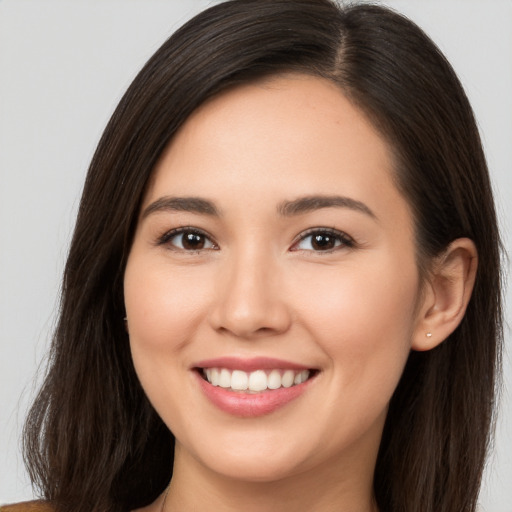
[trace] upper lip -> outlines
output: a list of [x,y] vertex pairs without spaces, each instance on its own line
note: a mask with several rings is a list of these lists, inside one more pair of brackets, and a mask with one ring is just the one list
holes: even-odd
[[195,368],[199,368],[203,369],[208,368],[224,368],[234,370],[240,370],[250,372],[262,369],[282,369],[303,370],[307,370],[312,368],[301,364],[276,358],[264,357],[243,358],[228,356],[226,357],[221,357],[199,361],[192,366]]

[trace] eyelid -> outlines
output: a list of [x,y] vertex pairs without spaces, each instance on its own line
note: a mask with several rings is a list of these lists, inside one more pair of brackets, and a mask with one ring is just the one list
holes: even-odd
[[[191,226],[180,226],[182,227],[175,228],[165,231],[162,235],[157,238],[155,245],[160,246],[168,244],[172,250],[181,251],[189,253],[195,253],[207,250],[215,250],[219,249],[218,245],[215,241],[213,237],[205,231],[199,228]],[[182,249],[178,247],[172,246],[169,242],[173,237],[185,233],[191,233],[196,234],[202,236],[209,240],[213,247],[209,248],[205,248],[194,250],[188,250]]]
[[[356,246],[356,243],[354,239],[346,233],[340,230],[334,228],[320,227],[313,227],[315,228],[310,228],[305,231],[300,233],[292,244],[290,251],[299,251],[301,250],[319,253],[331,253],[341,249],[352,248]],[[313,249],[299,249],[295,248],[299,243],[314,234],[322,234],[334,236],[341,242],[341,244],[330,249],[314,251]]]

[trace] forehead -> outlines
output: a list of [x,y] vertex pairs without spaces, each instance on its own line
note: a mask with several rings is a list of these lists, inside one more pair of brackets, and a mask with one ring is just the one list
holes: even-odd
[[[161,160],[168,158],[170,153],[176,156],[201,139],[201,150],[236,149],[243,145],[250,150],[249,145],[262,156],[272,151],[273,156],[285,156],[286,149],[292,149],[304,156],[320,159],[324,152],[320,150],[328,146],[347,157],[356,152],[360,145],[365,145],[368,158],[375,156],[391,172],[393,165],[389,148],[365,115],[348,100],[340,88],[327,79],[301,74],[285,74],[230,88],[208,100],[194,111],[171,141]],[[319,150],[313,154],[314,149]]]
[[325,79],[303,75],[287,75],[240,86],[222,93],[205,103],[190,116],[167,147],[157,165],[146,198],[145,204],[164,194],[213,196],[233,202],[233,194],[240,196],[242,190],[252,191],[245,199],[246,207],[253,203],[279,201],[305,195],[335,193],[374,203],[377,209],[394,208],[397,198],[405,203],[395,186],[392,153],[388,145],[363,113],[350,102],[336,85]]

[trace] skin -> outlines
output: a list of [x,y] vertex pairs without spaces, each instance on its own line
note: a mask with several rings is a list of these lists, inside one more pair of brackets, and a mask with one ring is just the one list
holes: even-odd
[[[459,322],[471,291],[476,255],[469,241],[458,241],[439,264],[438,277],[425,287],[420,281],[415,254],[414,223],[409,206],[393,183],[393,160],[387,144],[361,112],[330,82],[314,77],[289,75],[235,88],[208,101],[189,118],[160,158],[146,194],[125,274],[124,290],[131,348],[136,371],[152,404],[176,437],[174,477],[165,504],[165,510],[338,511],[375,511],[371,483],[388,404],[411,349],[428,350],[441,341]],[[219,410],[201,392],[193,366],[197,361],[224,356],[279,358],[319,370],[302,396],[270,414],[243,419]],[[359,203],[318,208],[287,215],[277,213],[281,204],[311,195],[348,198]],[[157,207],[167,197],[199,197],[213,203],[219,215]],[[202,250],[184,249],[181,235],[162,237],[171,230],[190,226],[205,233]],[[343,239],[331,234],[336,245],[325,251],[311,244],[312,238],[299,238],[313,228],[340,231]],[[162,496],[144,511],[161,510]],[[434,327],[434,336],[425,336]]]

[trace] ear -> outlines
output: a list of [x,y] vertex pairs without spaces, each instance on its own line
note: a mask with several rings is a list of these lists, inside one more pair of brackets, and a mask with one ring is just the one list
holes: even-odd
[[412,340],[411,349],[419,351],[425,351],[434,348],[446,339],[456,328],[462,320],[469,302],[475,281],[478,259],[477,251],[474,242],[467,238],[460,238],[451,243],[443,254],[436,259],[429,276],[424,285],[423,295]]

